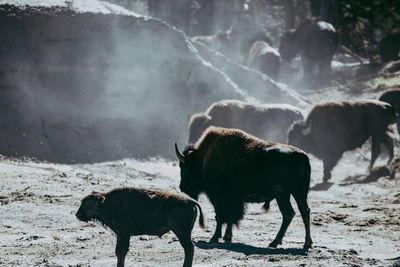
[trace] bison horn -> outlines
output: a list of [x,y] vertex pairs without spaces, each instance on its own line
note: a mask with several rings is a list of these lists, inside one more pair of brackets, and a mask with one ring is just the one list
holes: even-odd
[[302,131],[303,135],[307,135],[310,134],[311,130],[311,125],[312,121],[310,121],[309,126],[305,129]]
[[185,156],[181,154],[178,148],[177,143],[175,143],[175,149],[176,155],[180,162],[184,163],[185,161]]

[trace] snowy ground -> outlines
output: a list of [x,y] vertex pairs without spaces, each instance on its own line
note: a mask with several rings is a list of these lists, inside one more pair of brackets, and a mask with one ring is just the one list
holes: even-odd
[[[400,180],[386,177],[367,183],[362,183],[368,163],[357,152],[347,153],[333,172],[332,186],[318,191],[312,190],[309,196],[309,202],[312,212],[312,233],[314,248],[307,252],[301,249],[304,239],[303,225],[298,212],[289,228],[281,248],[271,250],[267,246],[277,233],[281,219],[276,203],[272,202],[271,211],[267,214],[261,210],[261,204],[250,204],[239,229],[234,229],[233,244],[207,244],[215,227],[214,212],[209,202],[204,196],[199,199],[206,217],[207,231],[201,231],[197,221],[193,231],[193,239],[196,244],[194,262],[195,266],[322,266],[390,266],[400,258],[400,223],[398,210],[400,203]],[[119,186],[130,186],[179,191],[179,167],[173,162],[158,158],[145,161],[130,159],[98,164],[76,165],[61,165],[37,162],[21,159],[16,160],[2,158],[0,162],[0,266],[112,266],[116,264],[114,253],[116,239],[112,231],[94,223],[84,223],[77,220],[74,215],[79,206],[81,198],[93,190],[106,191]],[[180,266],[183,262],[183,250],[173,233],[168,233],[161,238],[150,236],[133,237],[126,261],[126,266]],[[312,177],[312,188],[322,180],[322,163],[312,157],[313,172]],[[384,165],[384,160],[377,165]]]

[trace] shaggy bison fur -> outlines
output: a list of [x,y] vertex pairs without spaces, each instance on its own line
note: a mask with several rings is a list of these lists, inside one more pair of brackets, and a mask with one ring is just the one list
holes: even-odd
[[389,104],[378,101],[366,101],[352,102],[345,101],[341,102],[328,102],[314,106],[305,121],[297,122],[293,124],[288,133],[288,140],[290,144],[305,150],[319,158],[323,161],[324,171],[323,181],[328,181],[331,177],[331,171],[345,152],[351,150],[361,147],[369,137],[372,137],[372,148],[371,159],[369,167],[371,170],[380,152],[380,143],[386,145],[389,151],[389,163],[393,158],[393,141],[387,132],[389,125],[395,122],[395,113],[393,109]]
[[265,202],[263,207],[268,210],[270,201],[276,199],[283,218],[281,226],[276,238],[270,243],[269,247],[278,247],[294,215],[294,211],[290,201],[292,195],[296,201],[304,223],[306,236],[304,245],[305,249],[311,247],[312,243],[310,232],[310,210],[307,203],[307,197],[309,190],[311,166],[307,154],[300,149],[287,145],[264,141],[237,129],[230,129],[215,127],[210,127],[195,145],[186,146],[182,154],[175,143],[176,154],[180,162],[181,178],[180,189],[196,200],[200,193],[206,194],[214,207],[217,225],[215,232],[210,241],[218,243],[221,233],[223,224],[228,224],[223,239],[230,243],[232,239],[232,225],[238,225],[244,215],[246,202]]
[[191,238],[191,233],[197,214],[197,208],[200,213],[200,226],[204,229],[204,219],[200,205],[194,200],[188,197],[182,195],[159,191],[148,190],[135,188],[119,188],[106,193],[93,192],[82,200],[81,205],[76,214],[77,218],[82,221],[96,220],[109,227],[117,234],[116,254],[118,261],[117,266],[120,267],[124,266],[125,257],[129,248],[130,237],[138,235],[155,235],[160,237],[171,230],[178,238],[185,251],[185,257],[183,266],[192,266],[194,247]]
[[244,102],[237,100],[224,100],[212,104],[205,113],[196,114],[191,117],[189,124],[189,143],[194,143],[209,126],[216,126],[228,128],[237,128],[245,131],[262,139],[276,142],[287,143],[287,131],[292,124],[298,120],[303,120],[303,116],[300,110],[293,106],[286,104],[263,104],[257,105]]

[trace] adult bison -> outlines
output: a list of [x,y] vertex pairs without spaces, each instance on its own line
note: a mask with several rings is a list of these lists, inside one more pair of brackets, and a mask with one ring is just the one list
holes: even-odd
[[124,267],[125,257],[129,248],[130,237],[137,235],[156,235],[160,237],[171,230],[178,238],[185,251],[184,267],[192,266],[194,246],[191,240],[191,233],[197,214],[197,208],[200,213],[200,226],[204,229],[204,219],[200,205],[194,200],[188,197],[172,193],[134,188],[119,188],[106,193],[94,192],[83,199],[80,207],[76,214],[77,218],[82,221],[96,220],[109,227],[116,233],[117,237],[116,254],[118,260],[117,267]]
[[366,142],[369,137],[372,137],[372,150],[369,168],[371,170],[380,152],[380,143],[386,145],[389,151],[389,163],[393,158],[393,139],[387,134],[388,126],[395,122],[395,113],[392,107],[388,104],[383,102],[370,100],[372,101],[347,102],[349,101],[337,102],[329,102],[316,105],[311,111],[305,121],[297,122],[292,125],[288,133],[288,140],[289,144],[296,146],[314,155],[323,161],[324,170],[323,181],[328,181],[331,177],[331,171],[345,152],[360,147]]
[[304,77],[308,78],[308,77],[312,76],[314,66],[317,65],[320,73],[320,78],[326,77],[329,73],[331,69],[331,64],[332,58],[336,51],[339,45],[339,38],[338,34],[333,26],[327,22],[311,19],[303,22],[295,29],[289,30],[282,35],[280,42],[279,52],[281,56],[282,62],[289,62],[298,54],[300,54],[302,58]]
[[278,247],[294,215],[294,211],[290,202],[291,194],[296,201],[304,223],[306,236],[304,245],[305,249],[311,247],[312,243],[310,232],[310,210],[307,203],[307,197],[309,190],[311,168],[307,154],[297,148],[287,145],[263,141],[240,130],[215,127],[210,127],[196,144],[187,146],[181,154],[175,142],[176,154],[180,162],[180,170],[181,176],[180,189],[196,200],[201,192],[205,192],[215,209],[217,226],[210,242],[217,242],[221,236],[222,225],[226,223],[227,227],[223,239],[230,243],[232,239],[232,225],[238,225],[244,214],[246,202],[265,202],[264,207],[268,211],[270,201],[276,199],[283,218],[280,229],[275,239],[270,243],[269,247]]
[[262,41],[255,41],[249,50],[246,65],[270,76],[271,78],[276,79],[278,76],[280,65],[280,55],[278,51],[266,42]]
[[237,100],[223,100],[212,104],[204,114],[194,114],[191,118],[189,124],[189,143],[194,143],[209,126],[218,126],[228,128],[236,128],[241,129],[262,139],[283,143],[287,143],[287,131],[294,121],[303,119],[301,111],[293,106],[286,104],[262,104],[258,105],[244,102]]

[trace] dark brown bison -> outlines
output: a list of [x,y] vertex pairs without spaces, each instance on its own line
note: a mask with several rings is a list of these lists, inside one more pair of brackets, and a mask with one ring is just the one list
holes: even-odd
[[398,60],[400,59],[399,55],[400,51],[400,34],[395,34],[387,36],[380,41],[379,46],[379,51],[381,58],[383,62],[386,62],[394,60]]
[[307,197],[309,190],[311,167],[306,153],[292,146],[270,142],[263,141],[240,130],[215,127],[210,127],[196,144],[187,146],[181,155],[175,142],[176,154],[180,162],[180,168],[181,176],[180,189],[196,200],[201,192],[205,192],[215,209],[217,226],[210,242],[218,242],[221,235],[222,225],[226,223],[227,227],[223,239],[230,243],[232,239],[232,225],[238,225],[245,212],[245,202],[265,202],[263,207],[268,210],[270,201],[276,199],[283,218],[282,224],[276,238],[270,243],[269,247],[278,247],[294,215],[294,211],[290,202],[291,194],[296,201],[304,223],[306,235],[304,247],[309,248],[312,244],[310,232],[310,210],[307,203]]
[[397,129],[400,136],[400,87],[397,88],[391,89],[390,89],[383,92],[380,97],[379,100],[390,104],[394,109],[396,114],[396,119]]
[[295,29],[289,30],[282,35],[280,42],[279,52],[281,56],[282,62],[289,62],[298,54],[300,54],[302,58],[304,77],[308,77],[312,76],[314,65],[318,66],[321,78],[327,77],[331,69],[331,64],[332,58],[336,51],[339,45],[339,37],[334,27],[330,24],[326,22],[313,19],[307,20],[302,23]]
[[323,161],[324,171],[323,180],[328,181],[331,177],[331,171],[345,152],[361,147],[369,137],[372,137],[372,150],[371,159],[369,167],[371,170],[380,152],[380,143],[386,145],[389,151],[389,163],[393,157],[393,139],[387,134],[388,126],[395,122],[395,116],[393,108],[389,104],[378,101],[370,101],[350,102],[344,101],[342,102],[329,102],[316,105],[311,111],[305,121],[294,123],[289,130],[288,135],[288,140],[289,144],[296,146],[314,155]]
[[271,78],[276,79],[278,75],[280,66],[280,55],[278,51],[267,43],[263,41],[255,41],[249,50],[246,65],[270,76]]
[[125,257],[129,248],[130,236],[143,235],[156,235],[160,237],[171,230],[178,238],[185,251],[185,257],[183,266],[192,266],[194,247],[191,238],[191,233],[197,214],[197,208],[200,213],[199,224],[204,229],[204,219],[200,205],[194,200],[188,197],[177,194],[165,192],[133,188],[119,188],[106,193],[102,193],[94,192],[83,199],[80,207],[76,214],[77,218],[82,221],[96,220],[111,228],[117,234],[116,254],[118,261],[117,267],[124,266]]
[[218,126],[228,128],[238,128],[265,140],[283,143],[287,143],[287,131],[292,124],[298,120],[303,120],[303,117],[299,109],[287,104],[263,104],[257,105],[244,102],[237,100],[224,100],[212,104],[204,114],[196,114],[192,116],[189,125],[189,143],[194,143],[209,126]]

